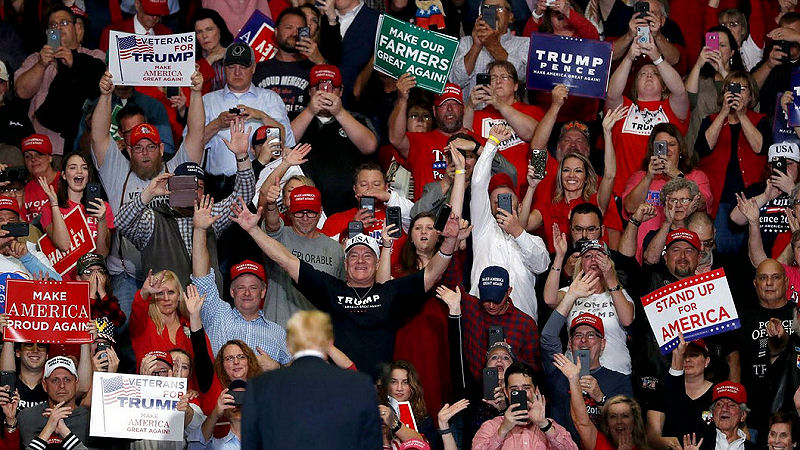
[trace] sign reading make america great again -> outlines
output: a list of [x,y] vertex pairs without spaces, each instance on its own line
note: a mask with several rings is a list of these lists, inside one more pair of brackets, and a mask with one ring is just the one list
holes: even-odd
[[558,84],[563,84],[568,87],[571,95],[594,98],[605,98],[611,67],[612,44],[609,42],[538,33],[533,33],[530,39],[527,73],[527,88],[548,91]]
[[194,32],[181,34],[152,36],[110,31],[108,58],[108,65],[114,84],[130,86],[191,86],[191,76],[195,70],[195,57],[196,45]]
[[8,323],[3,332],[4,340],[10,342],[29,342],[74,344],[91,343],[92,338],[88,331],[88,323],[91,319],[89,300],[89,283],[84,281],[35,281],[8,279],[6,289],[6,314],[8,314]]
[[416,26],[386,15],[382,15],[379,21],[375,41],[375,49],[374,68],[383,73],[396,78],[407,72],[415,76],[417,87],[430,90],[438,94],[442,93],[447,82],[458,46],[458,40],[452,37]]

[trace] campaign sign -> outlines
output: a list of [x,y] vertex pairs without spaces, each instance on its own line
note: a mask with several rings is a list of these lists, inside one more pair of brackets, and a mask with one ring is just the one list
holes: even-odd
[[5,313],[6,288],[6,284],[7,280],[14,279],[26,279],[22,275],[18,273],[7,272],[5,273],[0,273],[0,314]]
[[8,279],[6,287],[6,314],[8,314],[8,324],[3,333],[4,341],[17,342],[31,342],[69,344],[92,343],[92,338],[88,331],[88,324],[90,320],[89,283],[84,281],[40,281]]
[[679,332],[683,332],[686,342],[740,328],[740,323],[723,268],[717,270],[690,277],[668,285],[642,297],[642,303],[659,347],[664,355],[670,353],[679,343]]
[[47,234],[43,235],[38,241],[39,247],[53,267],[59,274],[63,275],[70,271],[76,264],[82,255],[95,250],[96,244],[93,238],[84,214],[82,208],[75,208],[63,217],[70,236],[71,245],[69,249],[65,252],[58,249]]
[[442,93],[447,82],[459,43],[457,39],[434,31],[421,28],[387,15],[382,15],[379,20],[375,39],[374,64],[375,69],[394,78],[398,78],[404,73],[408,72],[415,76],[417,87],[430,90],[438,94]]
[[246,23],[242,28],[235,39],[247,43],[254,51],[257,63],[274,57],[277,51],[275,36],[275,27],[273,21],[259,10],[255,10]]
[[530,39],[530,44],[527,71],[527,89],[551,91],[556,84],[563,84],[569,88],[570,96],[597,98],[605,98],[611,65],[612,44],[610,42],[538,33],[533,33]]
[[781,105],[781,99],[783,95],[783,92],[779,92],[776,99],[773,124],[773,142],[788,142],[800,144],[800,139],[794,130],[794,128],[788,124],[789,116],[783,109]]
[[93,380],[92,401],[90,424],[90,436],[152,440],[163,441],[183,441],[184,413],[176,409],[178,403],[186,392],[187,382],[186,378],[163,377],[99,372],[95,372]]
[[409,428],[415,431],[418,431],[417,425],[411,404],[409,401],[400,402],[390,396],[387,397],[389,405],[393,410],[395,414],[401,422]]
[[800,70],[796,70],[791,73],[791,84],[794,101],[787,105],[788,115],[788,124],[793,127],[796,126],[800,126]]
[[195,32],[169,35],[140,35],[115,31],[110,31],[108,57],[108,66],[114,83],[119,85],[134,86],[191,86],[191,77],[195,70]]

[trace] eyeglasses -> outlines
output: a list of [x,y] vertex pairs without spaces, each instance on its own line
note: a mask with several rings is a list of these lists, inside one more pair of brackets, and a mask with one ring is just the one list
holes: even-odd
[[673,206],[678,205],[685,205],[689,204],[692,200],[691,198],[667,198],[667,202],[668,204]]
[[158,370],[151,372],[152,376],[165,376],[169,373],[169,369],[161,369],[163,370]]
[[601,227],[597,226],[581,227],[583,226],[572,226],[572,231],[578,234],[591,233],[589,234],[594,233],[600,231]]
[[800,205],[800,199],[796,199],[793,201],[793,205]]
[[0,190],[0,194],[2,194],[8,196],[20,196],[24,193],[24,189],[11,188],[9,189]]
[[62,27],[62,28],[74,23],[72,20],[64,19],[58,22],[51,22],[48,24],[48,28],[52,30]]
[[319,213],[315,211],[306,210],[304,211],[298,211],[293,213],[294,218],[301,218],[305,217],[310,218],[316,218],[319,214]]
[[103,267],[98,267],[94,268],[88,268],[83,271],[83,274],[86,275],[94,273],[108,274],[107,270],[102,268]]
[[243,361],[248,359],[247,355],[243,354],[232,355],[228,355],[223,357],[224,362],[229,363],[235,361]]
[[139,145],[134,146],[131,148],[133,153],[143,154],[144,153],[151,153],[157,150],[158,146],[154,144],[150,144],[145,146]]
[[494,75],[490,77],[491,82],[500,81],[510,81],[515,79],[512,76],[507,74],[502,74],[504,75]]
[[739,21],[730,21],[728,22],[721,22],[720,25],[725,26],[725,27],[730,29],[731,28],[737,27],[741,24],[740,23]]
[[714,238],[710,239],[701,241],[701,246],[704,248],[713,248],[711,247],[715,246],[715,239]]
[[412,113],[407,116],[408,121],[409,120],[415,120],[430,121],[433,117],[429,114],[422,114]]
[[573,340],[584,340],[591,341],[599,338],[600,336],[598,333],[594,332],[588,332],[584,333],[574,333],[572,336]]

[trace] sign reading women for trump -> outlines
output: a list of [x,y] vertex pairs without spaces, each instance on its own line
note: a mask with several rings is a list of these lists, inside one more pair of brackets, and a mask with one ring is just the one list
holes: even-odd
[[8,314],[8,323],[3,332],[3,340],[11,342],[30,342],[76,344],[93,342],[88,330],[88,324],[90,320],[89,283],[84,281],[36,281],[8,279],[6,287],[6,314]]
[[404,73],[408,72],[415,76],[417,87],[430,90],[438,94],[442,93],[447,82],[449,75],[458,46],[458,39],[433,31],[421,28],[386,15],[382,15],[379,20],[375,41],[375,49],[374,68],[379,71],[392,77],[397,78]]
[[139,35],[114,31],[110,31],[108,58],[108,65],[114,84],[132,86],[191,86],[191,76],[195,70],[195,32],[170,35]]
[[570,95],[595,98],[605,98],[611,65],[612,44],[610,42],[538,33],[533,33],[530,39],[527,73],[527,88],[548,91],[558,84],[563,84],[569,88]]
[[642,298],[642,303],[661,352],[666,355],[679,344],[679,333],[683,334],[686,342],[709,336],[735,330],[741,327],[723,268],[717,270],[690,277],[668,285],[649,294]]
[[92,403],[90,425],[90,436],[112,437],[166,441],[183,441],[184,413],[176,409],[178,403],[186,392],[187,380],[183,378],[164,377],[96,372],[93,379]]

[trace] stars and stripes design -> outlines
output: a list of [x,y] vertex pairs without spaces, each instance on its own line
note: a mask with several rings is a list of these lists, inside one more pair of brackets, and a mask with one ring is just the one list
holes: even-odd
[[117,40],[120,59],[127,59],[132,57],[133,53],[138,53],[153,54],[154,52],[154,46],[145,42],[142,38],[135,36],[127,36],[125,37],[118,37]]
[[131,385],[125,377],[121,376],[114,377],[102,380],[104,399],[104,404],[114,404],[119,396],[132,397],[136,397],[142,395],[139,386]]

